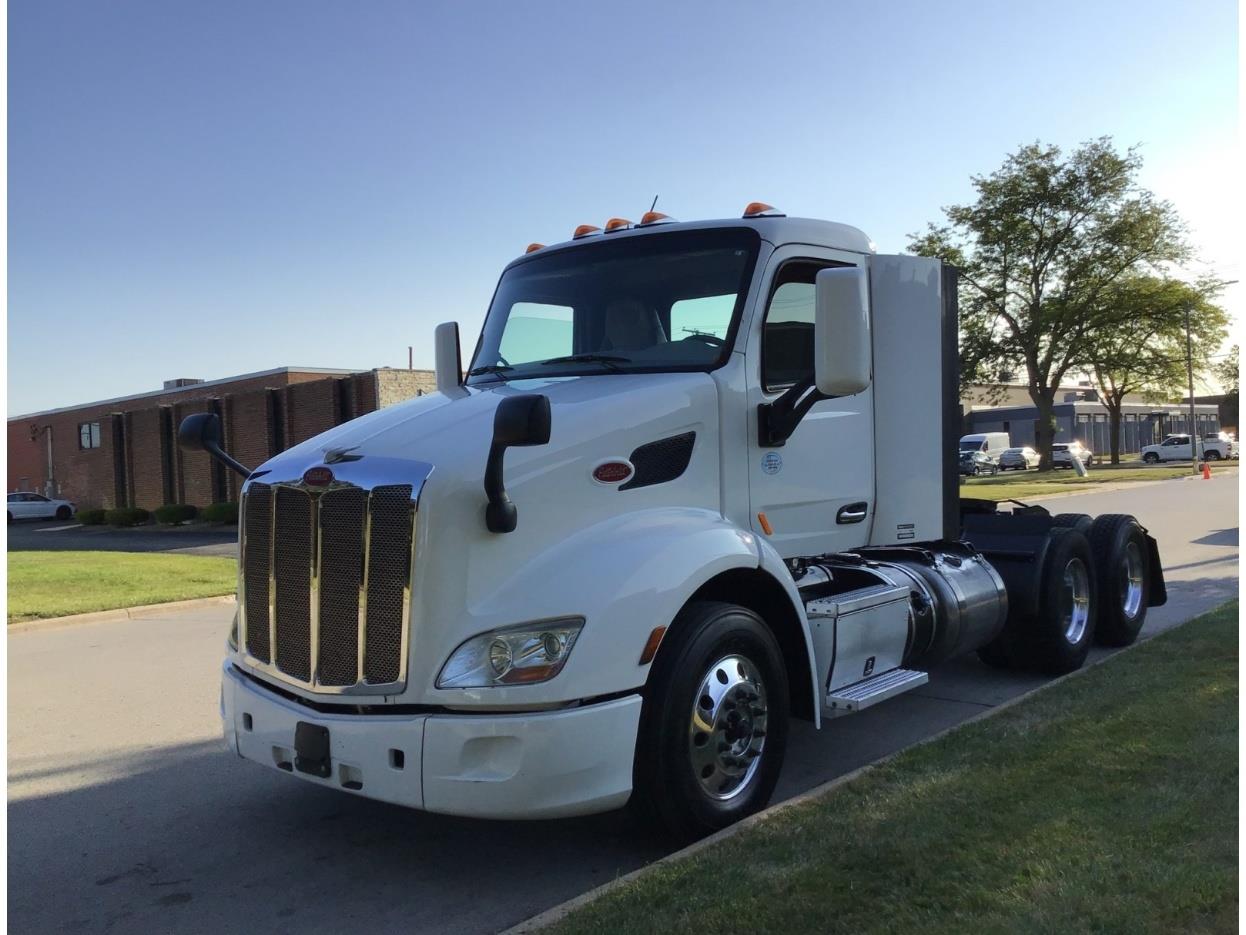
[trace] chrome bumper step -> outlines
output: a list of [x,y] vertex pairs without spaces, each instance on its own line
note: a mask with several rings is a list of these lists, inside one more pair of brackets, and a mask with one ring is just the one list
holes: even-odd
[[826,702],[826,713],[831,716],[841,716],[853,713],[925,684],[929,681],[928,672],[896,668],[829,693]]

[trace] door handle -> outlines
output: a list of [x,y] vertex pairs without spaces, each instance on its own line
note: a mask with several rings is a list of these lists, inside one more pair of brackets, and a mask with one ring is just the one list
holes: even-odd
[[839,509],[836,516],[836,520],[837,524],[853,524],[862,522],[867,517],[868,505],[866,502],[856,502],[844,506]]

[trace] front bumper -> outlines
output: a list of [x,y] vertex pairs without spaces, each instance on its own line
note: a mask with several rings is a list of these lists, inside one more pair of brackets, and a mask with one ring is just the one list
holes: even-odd
[[[580,707],[540,713],[471,715],[467,714],[368,715],[324,713],[307,708],[261,687],[226,663],[222,679],[222,720],[226,745],[241,756],[313,783],[404,806],[462,816],[505,819],[550,818],[606,811],[623,805],[631,793],[633,758],[642,701],[638,695]],[[305,722],[329,729],[331,774],[325,778],[294,770],[296,725]]]

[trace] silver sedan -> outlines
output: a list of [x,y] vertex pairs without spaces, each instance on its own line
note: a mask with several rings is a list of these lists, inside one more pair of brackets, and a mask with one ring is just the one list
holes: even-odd
[[1032,447],[1013,447],[1005,450],[998,459],[998,463],[1000,471],[1013,469],[1024,471],[1038,466],[1041,459],[1039,455]]

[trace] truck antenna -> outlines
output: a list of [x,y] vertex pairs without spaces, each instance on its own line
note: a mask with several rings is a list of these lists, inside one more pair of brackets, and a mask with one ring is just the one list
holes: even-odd
[[653,212],[656,206],[657,201],[659,196],[655,194],[653,201],[649,210],[651,212]]

